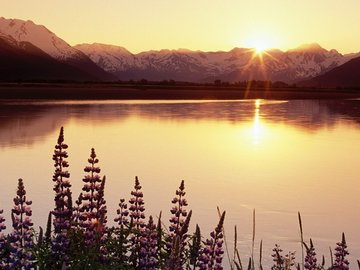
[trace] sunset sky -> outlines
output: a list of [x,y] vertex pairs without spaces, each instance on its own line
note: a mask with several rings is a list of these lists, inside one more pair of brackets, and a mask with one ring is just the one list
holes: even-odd
[[220,50],[229,50],[235,47],[254,47],[260,44],[264,47],[275,47],[284,50],[296,47],[301,44],[316,42],[328,50],[334,48],[343,53],[356,52],[360,51],[360,19],[359,15],[360,5],[360,0],[304,0],[300,1],[286,0],[185,0],[178,1],[168,0],[45,0],[0,0],[1,11],[0,16],[7,18],[15,18],[33,21],[38,24],[43,24],[72,45],[80,43],[90,43],[97,42],[122,46],[133,52],[137,52],[153,49],[175,49],[182,48],[211,51]]

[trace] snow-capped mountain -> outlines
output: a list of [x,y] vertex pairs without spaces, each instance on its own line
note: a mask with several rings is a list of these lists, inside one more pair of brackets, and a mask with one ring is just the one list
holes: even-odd
[[82,51],[87,55],[97,64],[105,70],[125,80],[130,79],[139,79],[143,78],[151,80],[162,80],[169,79],[189,81],[212,81],[215,79],[220,79],[228,81],[234,81],[256,79],[277,81],[277,80],[290,83],[313,77],[323,73],[348,61],[357,55],[343,55],[334,50],[329,51],[321,47],[317,44],[308,44],[285,52],[273,49],[266,52],[260,55],[256,54],[254,49],[240,48],[235,48],[228,52],[221,51],[215,52],[207,52],[186,50],[182,49],[176,50],[166,50],[142,52],[138,54],[133,54],[124,48],[114,46],[95,43],[96,44],[82,44],[74,47]]
[[25,21],[17,19],[6,19],[2,17],[0,19],[0,35],[7,37],[11,37],[18,42],[29,42],[42,50],[54,58],[60,60],[65,60],[70,58],[81,57],[81,55],[79,51],[73,48],[63,40],[58,37],[44,26],[34,24],[31,20]]
[[81,51],[87,55],[92,61],[96,63],[105,70],[109,72],[115,73],[119,70],[124,70],[128,69],[132,67],[134,63],[134,55],[123,47],[110,45],[106,45],[98,43],[91,44],[93,45],[86,44],[76,45],[75,48]]
[[89,74],[89,78],[104,80],[114,79],[114,77],[106,72],[95,64],[82,52],[72,47],[67,43],[52,32],[42,25],[38,25],[29,20],[27,21],[16,19],[6,19],[0,16],[0,38],[9,42],[14,46],[18,46],[26,42],[31,44],[39,49],[51,57],[59,61],[70,65]]
[[360,56],[350,60],[344,64],[335,68],[324,74],[318,76],[309,80],[304,81],[299,84],[302,86],[325,87],[349,87],[347,88],[356,87],[356,88],[360,87]]
[[[250,48],[235,48],[229,51],[219,51],[213,52],[193,51],[185,49],[172,50],[148,51],[134,54],[122,47],[97,43],[91,44],[82,44],[73,47],[44,26],[35,24],[31,21],[27,21],[16,19],[6,19],[0,16],[0,38],[2,45],[14,54],[19,54],[12,59],[20,59],[18,55],[23,55],[27,59],[35,59],[39,57],[45,62],[46,55],[65,65],[55,65],[59,70],[71,66],[71,78],[80,78],[88,80],[127,80],[134,79],[191,81],[196,82],[212,82],[217,79],[231,82],[249,80],[262,80],[281,81],[292,83],[312,78],[325,73],[345,63],[351,59],[357,57],[359,53],[343,55],[335,50],[327,50],[316,44],[307,44],[291,50],[285,51],[273,49],[261,54],[256,54],[255,50]],[[2,57],[8,62],[11,57],[3,53]],[[6,68],[0,61],[0,67],[5,75]],[[36,71],[37,60],[33,60],[32,65]],[[15,67],[16,63],[11,62],[11,66]],[[49,63],[42,65],[48,67]],[[69,72],[64,70],[64,74]]]
[[36,80],[76,80],[80,81],[97,80],[95,78],[86,72],[66,63],[56,60],[31,43],[24,41],[19,42],[10,37],[5,38],[0,36],[0,81]]

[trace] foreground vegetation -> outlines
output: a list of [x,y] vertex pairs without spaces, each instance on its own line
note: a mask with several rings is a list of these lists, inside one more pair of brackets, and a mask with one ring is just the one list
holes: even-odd
[[[171,216],[168,226],[164,225],[160,213],[156,220],[151,216],[146,219],[142,189],[139,179],[135,176],[135,183],[130,200],[120,199],[115,219],[116,226],[111,227],[107,226],[107,209],[104,194],[106,179],[100,176],[99,161],[93,148],[84,171],[86,175],[83,179],[82,192],[73,203],[67,160],[67,146],[64,142],[63,128],[62,127],[53,155],[55,170],[53,177],[55,197],[54,210],[49,213],[48,222],[45,230],[41,229],[37,232],[33,229],[31,203],[27,198],[23,180],[19,179],[13,208],[11,212],[12,230],[7,234],[1,233],[6,229],[2,210],[0,210],[0,269],[153,269],[198,269],[203,270],[210,269],[219,270],[223,268],[224,249],[227,250],[223,228],[226,212],[219,212],[219,219],[213,231],[207,236],[202,236],[198,224],[194,232],[189,232],[192,210],[188,211],[184,181],[181,182],[172,201]],[[300,262],[296,262],[295,252],[289,252],[283,256],[283,250],[276,244],[273,250],[273,270],[298,269],[349,269],[347,246],[344,233],[331,256],[330,263],[326,267],[324,257],[318,262],[312,240],[307,244],[303,241],[301,217],[299,213],[299,220],[303,253]],[[262,242],[260,246],[260,260],[255,263],[253,252],[254,248],[254,236],[252,247],[252,253],[243,265],[237,246],[237,234],[235,230],[234,252],[227,252],[228,264],[230,269],[243,270],[262,269]],[[254,213],[254,235],[255,233],[255,211]]]

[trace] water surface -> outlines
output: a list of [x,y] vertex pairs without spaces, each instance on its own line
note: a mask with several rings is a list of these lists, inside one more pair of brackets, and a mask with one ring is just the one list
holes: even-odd
[[54,207],[52,178],[53,170],[52,153],[61,126],[65,127],[65,140],[68,145],[69,158],[73,197],[78,196],[82,186],[83,171],[92,146],[97,151],[102,172],[107,178],[106,196],[111,225],[119,198],[129,199],[135,176],[139,176],[144,192],[147,214],[157,216],[162,209],[166,225],[171,206],[170,202],[181,180],[185,180],[189,209],[193,210],[192,228],[198,223],[206,235],[215,227],[217,220],[216,206],[227,211],[226,223],[227,239],[231,248],[234,224],[238,225],[240,250],[244,257],[250,254],[252,227],[252,209],[256,209],[256,247],[264,240],[265,265],[271,265],[270,252],[276,242],[286,251],[295,250],[300,259],[299,230],[297,220],[297,211],[302,212],[305,239],[312,237],[319,255],[324,254],[329,259],[328,249],[341,239],[341,233],[345,231],[354,268],[354,259],[360,257],[360,168],[359,164],[360,148],[360,100],[321,101],[313,100],[272,101],[260,100],[235,101],[33,101],[29,102],[9,101],[0,101],[0,157],[1,171],[0,208],[4,208],[8,222],[18,177],[24,179],[29,198],[33,200],[33,216],[36,226],[44,226],[47,214]]

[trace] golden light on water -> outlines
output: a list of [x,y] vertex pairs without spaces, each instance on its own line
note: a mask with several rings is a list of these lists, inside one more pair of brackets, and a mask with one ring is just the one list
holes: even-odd
[[255,110],[253,123],[252,128],[253,138],[252,143],[255,144],[259,144],[264,136],[266,131],[264,126],[261,122],[260,113],[261,100],[257,99],[256,101],[255,99]]
[[[33,200],[34,223],[40,225],[45,224],[48,212],[52,209],[53,167],[51,156],[58,133],[57,127],[63,125],[65,129],[65,139],[69,147],[69,160],[73,195],[80,194],[82,185],[83,171],[91,147],[95,147],[100,161],[101,173],[107,177],[106,196],[110,225],[120,198],[128,199],[133,186],[134,176],[138,176],[143,187],[147,215],[157,216],[161,209],[167,221],[174,192],[181,179],[185,180],[189,205],[194,212],[193,223],[199,223],[205,235],[212,230],[217,217],[216,206],[227,211],[226,229],[232,240],[232,228],[237,225],[242,227],[239,237],[244,244],[241,251],[248,255],[249,236],[251,232],[251,210],[256,207],[257,219],[256,236],[260,239],[265,239],[264,254],[267,259],[275,241],[291,251],[301,246],[291,240],[297,237],[297,211],[301,211],[306,230],[306,237],[316,237],[319,254],[326,254],[328,247],[334,245],[342,231],[346,232],[347,238],[354,254],[360,254],[359,215],[354,215],[353,209],[360,208],[358,197],[360,191],[358,157],[360,150],[358,116],[351,121],[338,114],[339,108],[334,111],[332,102],[306,101],[272,101],[259,99],[255,100],[224,102],[193,101],[117,102],[112,101],[87,104],[83,101],[49,106],[42,104],[23,104],[32,107],[26,118],[17,114],[19,104],[2,108],[11,120],[0,127],[0,141],[3,146],[0,161],[3,166],[3,184],[0,193],[0,204],[9,214],[17,178],[24,177],[29,198]],[[358,101],[346,101],[345,112],[355,105]],[[337,198],[347,198],[339,204]]]

